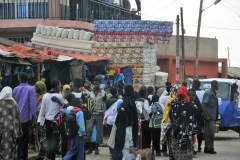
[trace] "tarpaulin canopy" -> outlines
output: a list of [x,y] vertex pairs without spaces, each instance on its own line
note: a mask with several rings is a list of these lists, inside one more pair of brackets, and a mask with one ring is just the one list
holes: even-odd
[[[37,63],[45,61],[53,61],[51,60],[58,61],[68,61],[74,59],[80,60],[86,62],[84,63],[89,63],[101,61],[107,61],[108,59],[103,57],[97,56],[87,55],[75,54],[71,54],[53,51],[52,50],[44,49],[41,51],[19,44],[17,44],[10,47],[5,47],[0,45],[0,55],[5,56],[3,57],[8,57],[12,56],[21,58],[25,58],[29,60],[30,62]],[[6,53],[9,52],[9,54]]]
[[84,61],[85,63],[89,63],[101,61],[105,61],[109,60],[107,58],[93,55],[86,55],[74,54],[62,53],[62,55],[67,55],[65,56],[73,57],[75,59]]

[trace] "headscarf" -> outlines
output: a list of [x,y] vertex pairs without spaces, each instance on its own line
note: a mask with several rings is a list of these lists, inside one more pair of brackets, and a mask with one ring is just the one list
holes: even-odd
[[188,91],[186,87],[185,86],[181,86],[178,90],[177,92],[177,96],[178,100],[188,102],[190,102],[190,99],[188,95]]
[[67,84],[63,86],[62,95],[63,99],[65,100],[66,93],[66,89],[70,89],[70,85]]
[[125,98],[129,97],[134,98],[135,93],[134,92],[133,86],[129,84],[128,84],[124,86],[125,94],[122,96]]
[[171,121],[169,115],[171,109],[171,105],[170,105],[172,101],[174,101],[176,99],[175,92],[177,91],[177,87],[175,86],[173,86],[170,91],[170,94],[168,100],[165,105],[163,115],[161,129],[160,144],[163,145],[167,139],[167,136],[166,135],[168,131],[172,126]]
[[121,152],[124,147],[126,131],[126,127],[131,126],[132,126],[132,139],[135,147],[136,147],[138,135],[138,119],[136,106],[134,98],[134,90],[132,85],[126,85],[124,86],[125,92],[122,104],[121,103],[121,108],[124,108],[125,110],[124,112],[120,111],[118,112],[115,123],[117,128],[115,142],[115,148],[117,152]]
[[36,93],[36,100],[38,100],[40,96],[46,93],[47,91],[47,89],[45,83],[41,81],[37,81],[35,84],[40,90],[40,92],[38,93]]
[[162,121],[163,123],[168,122],[166,123],[170,122],[169,113],[171,109],[170,103],[174,100],[176,99],[176,98],[175,94],[173,90],[171,90],[170,93],[168,100],[165,105],[164,110]]
[[0,100],[11,100],[15,101],[13,97],[12,96],[12,88],[7,86],[3,88],[0,94]]

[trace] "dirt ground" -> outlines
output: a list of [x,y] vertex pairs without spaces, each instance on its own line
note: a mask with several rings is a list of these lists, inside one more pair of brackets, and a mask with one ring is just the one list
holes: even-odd
[[[217,152],[217,154],[215,155],[200,153],[198,153],[196,158],[192,158],[198,160],[240,160],[240,139],[238,133],[237,133],[233,131],[226,131],[224,132],[220,132],[215,135],[215,149]],[[110,156],[108,147],[100,147],[100,155],[95,156],[94,154],[88,155],[87,155],[86,159],[89,160],[109,160],[110,158]],[[156,160],[168,160],[168,158],[166,157],[156,157]],[[36,152],[32,152],[32,150],[29,154],[29,158],[30,157],[36,156]],[[204,141],[202,147],[203,149],[204,147]],[[61,158],[56,159],[59,160],[61,160]]]

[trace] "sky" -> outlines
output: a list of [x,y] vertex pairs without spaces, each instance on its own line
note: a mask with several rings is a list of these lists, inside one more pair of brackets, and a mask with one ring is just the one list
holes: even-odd
[[[203,9],[208,8],[202,12],[202,21],[201,26],[200,37],[205,37],[214,38],[218,39],[218,58],[228,58],[228,53],[227,49],[229,46],[230,67],[240,67],[240,0],[222,0],[216,5],[211,6],[216,0],[203,0]],[[196,37],[197,33],[197,28],[199,12],[200,0],[141,0],[142,12],[142,20],[172,21],[174,24],[173,28],[174,30],[173,34],[176,35],[176,16],[179,15],[180,17],[180,7],[183,7],[183,15],[184,25],[186,36],[192,36]],[[134,0],[130,0],[132,8],[137,8]]]

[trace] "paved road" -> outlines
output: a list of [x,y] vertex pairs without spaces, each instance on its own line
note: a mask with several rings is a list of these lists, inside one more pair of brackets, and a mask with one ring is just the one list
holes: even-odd
[[[194,160],[240,160],[240,139],[237,133],[232,131],[227,131],[225,132],[221,132],[215,135],[215,149],[218,153],[215,155],[200,153],[197,154],[197,158],[194,158]],[[94,156],[96,155],[90,154],[92,155],[87,155],[87,160],[109,160],[110,157],[108,148],[106,147],[100,147],[100,155]],[[168,158],[164,157],[157,157],[156,160],[168,160]],[[33,155],[35,155],[35,153],[30,154]]]

